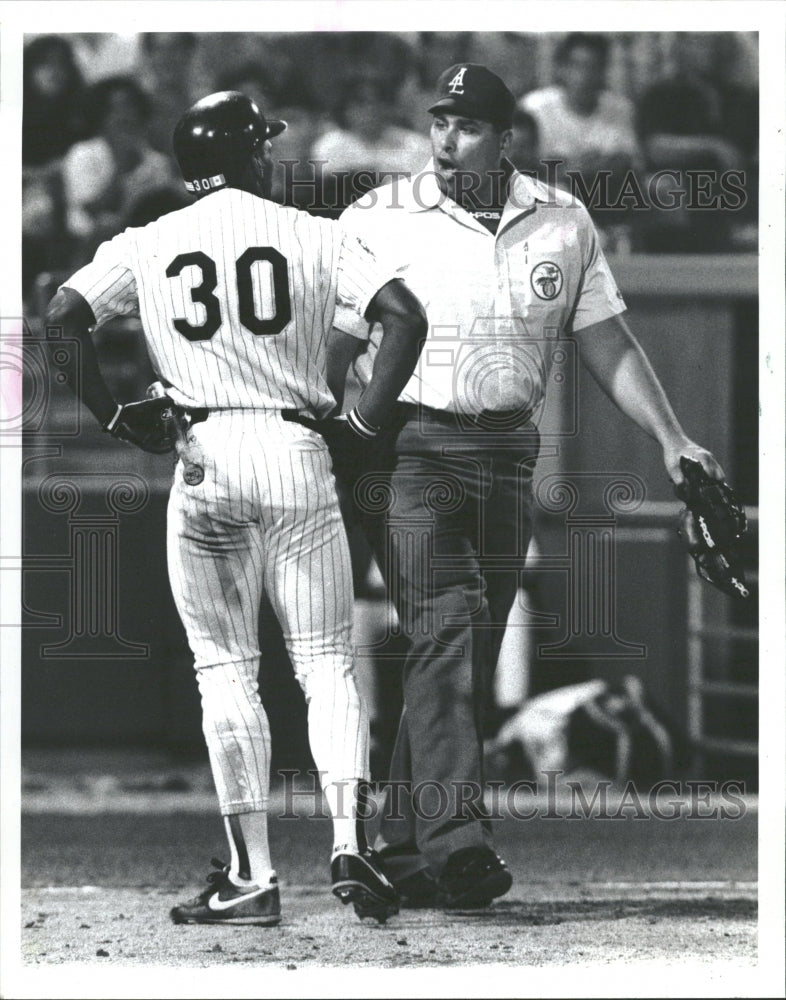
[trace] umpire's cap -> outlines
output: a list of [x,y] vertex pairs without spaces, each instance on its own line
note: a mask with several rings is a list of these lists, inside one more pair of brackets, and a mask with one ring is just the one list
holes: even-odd
[[233,184],[245,169],[254,151],[268,139],[277,136],[287,128],[286,122],[278,120],[266,120],[256,103],[244,94],[234,91],[222,91],[204,97],[189,108],[176,125],[173,135],[174,152],[187,189],[192,192],[203,192]]
[[511,129],[516,102],[514,96],[499,76],[482,65],[473,63],[458,63],[448,68],[441,74],[437,83],[436,102],[427,110],[434,115],[449,113],[489,122],[502,129]]

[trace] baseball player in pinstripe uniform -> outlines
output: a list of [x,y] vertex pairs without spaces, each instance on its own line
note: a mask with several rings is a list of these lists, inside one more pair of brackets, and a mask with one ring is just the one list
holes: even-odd
[[[184,179],[196,202],[143,228],[128,229],[99,248],[93,261],[71,277],[50,303],[46,321],[81,339],[81,372],[69,371],[69,384],[110,434],[157,453],[178,445],[179,456],[168,508],[168,567],[173,594],[193,653],[203,709],[203,727],[232,861],[209,875],[205,892],[170,911],[174,922],[274,924],[280,921],[279,892],[267,841],[270,733],[256,683],[259,660],[258,611],[263,587],[277,613],[294,669],[307,699],[310,744],[334,819],[333,892],[345,902],[353,901],[358,914],[384,919],[398,909],[396,892],[377,866],[356,817],[361,783],[368,779],[368,721],[353,675],[351,564],[327,447],[320,433],[281,418],[286,409],[309,413],[323,422],[337,406],[325,375],[326,344],[337,302],[383,324],[385,335],[374,378],[348,418],[335,418],[334,432],[360,444],[374,436],[413,371],[427,326],[421,305],[358,238],[344,238],[338,224],[268,202],[272,138],[285,129],[285,122],[266,120],[252,100],[236,92],[221,92],[202,99],[184,115],[174,132],[174,147]],[[165,395],[125,405],[115,402],[99,370],[90,330],[111,317],[138,313]]]

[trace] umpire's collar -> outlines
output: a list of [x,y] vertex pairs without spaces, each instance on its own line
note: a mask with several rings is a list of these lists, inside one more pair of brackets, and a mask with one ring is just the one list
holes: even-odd
[[[437,207],[461,222],[468,214],[454,201],[445,195],[439,186],[434,162],[432,158],[424,169],[411,178],[409,196],[404,207],[411,213],[423,212]],[[548,187],[529,175],[518,172],[509,161],[505,159],[504,164],[512,169],[508,199],[504,208],[501,228],[513,217],[532,208],[536,201],[547,203],[550,199]]]

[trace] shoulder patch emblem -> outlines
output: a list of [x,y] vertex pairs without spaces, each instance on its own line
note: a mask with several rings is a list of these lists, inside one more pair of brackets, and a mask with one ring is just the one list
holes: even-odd
[[549,261],[544,261],[534,267],[531,274],[531,286],[537,296],[545,300],[554,300],[560,293],[563,286],[563,277],[562,272],[558,265]]

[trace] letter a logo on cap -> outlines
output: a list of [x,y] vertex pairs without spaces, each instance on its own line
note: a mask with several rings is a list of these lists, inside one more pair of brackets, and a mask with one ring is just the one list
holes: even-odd
[[448,91],[453,94],[463,94],[464,92],[463,80],[467,67],[462,67],[449,83],[448,86]]

